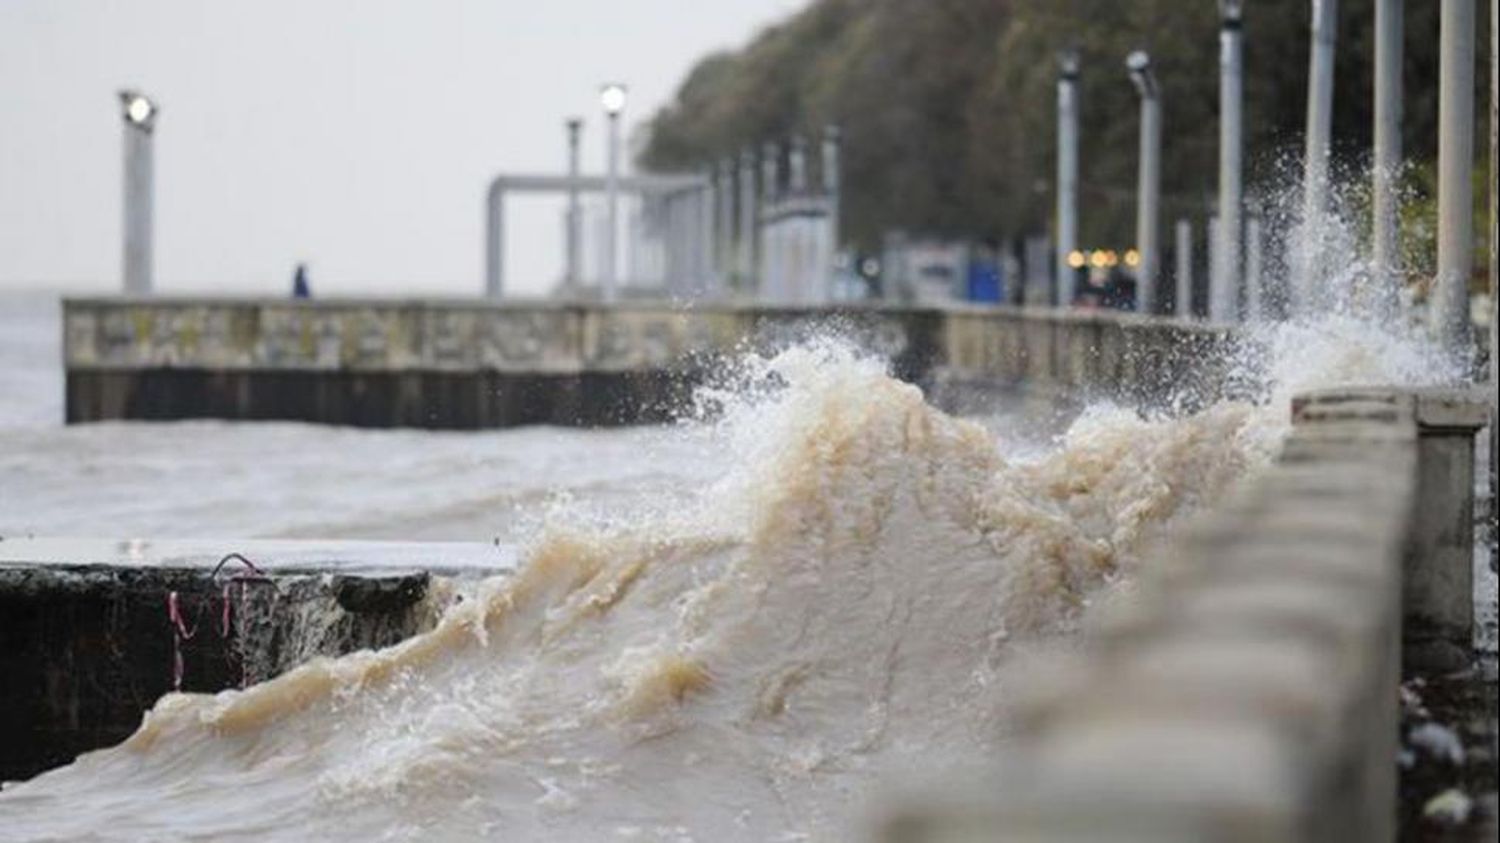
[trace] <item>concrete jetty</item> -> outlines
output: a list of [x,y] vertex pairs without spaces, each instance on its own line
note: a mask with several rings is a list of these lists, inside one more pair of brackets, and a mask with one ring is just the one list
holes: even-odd
[[813,336],[838,333],[890,360],[895,375],[926,387],[935,403],[949,408],[980,391],[999,391],[1045,397],[1144,397],[1221,383],[1223,355],[1214,353],[1233,340],[1228,330],[1199,323],[1118,313],[963,306],[758,307],[722,304],[627,303],[619,305],[421,300],[319,300],[106,297],[68,299],[63,303],[67,420],[276,419],[359,426],[470,429],[544,423],[589,426],[659,421],[671,418],[720,359],[752,349],[772,349]]
[[391,645],[428,628],[447,604],[453,581],[508,571],[515,561],[511,549],[487,544],[271,541],[186,541],[34,539],[0,539],[0,676],[0,781],[19,780],[73,760],[79,753],[120,742],[137,728],[145,711],[170,690],[213,692],[266,680],[312,657]]

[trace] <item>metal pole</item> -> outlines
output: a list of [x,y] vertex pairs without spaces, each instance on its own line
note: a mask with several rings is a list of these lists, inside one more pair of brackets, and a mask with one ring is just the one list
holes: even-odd
[[717,170],[718,178],[718,195],[716,241],[716,293],[722,296],[731,286],[731,280],[735,271],[735,202],[736,166],[733,158],[720,160]]
[[1149,56],[1144,51],[1135,51],[1127,60],[1130,75],[1140,95],[1140,137],[1136,242],[1139,255],[1137,293],[1139,313],[1151,314],[1157,310],[1157,288],[1160,262],[1159,233],[1159,212],[1161,137],[1161,107],[1159,87],[1150,66]]
[[1176,290],[1175,313],[1179,318],[1188,319],[1193,318],[1192,303],[1193,277],[1192,224],[1188,219],[1178,219],[1175,225]]
[[1076,51],[1068,50],[1059,55],[1059,74],[1057,82],[1058,153],[1057,166],[1057,240],[1055,261],[1057,306],[1070,307],[1075,295],[1074,273],[1068,262],[1069,255],[1077,249],[1077,193],[1079,168],[1078,153],[1078,116],[1077,85],[1079,63]]
[[827,228],[830,239],[830,255],[836,262],[840,249],[841,203],[840,154],[841,138],[839,128],[829,125],[824,132],[822,151],[822,186],[827,198],[829,210]]
[[1322,257],[1327,221],[1334,62],[1336,40],[1337,0],[1313,0],[1304,176],[1304,193],[1299,268],[1295,275],[1294,304],[1302,314],[1310,313],[1323,292],[1318,288],[1325,274]]
[[789,185],[788,192],[793,195],[800,195],[806,191],[807,187],[806,146],[805,141],[801,135],[794,135],[790,140],[789,163]]
[[153,173],[153,134],[158,108],[150,99],[134,91],[119,92],[124,117],[122,223],[123,242],[122,259],[122,280],[125,293],[132,295],[146,295],[152,293],[154,180]]
[[605,301],[614,301],[616,294],[617,278],[617,247],[619,202],[618,189],[620,146],[620,116],[618,111],[610,111],[608,115],[607,186],[607,229],[605,241],[605,261],[603,276],[603,297]]
[[1241,6],[1240,0],[1220,0],[1221,16],[1220,51],[1220,143],[1218,212],[1219,224],[1210,277],[1209,316],[1216,321],[1234,321],[1238,314],[1238,298],[1241,276],[1241,254],[1243,187],[1242,153],[1243,149],[1242,113],[1243,107],[1243,40]]
[[1470,335],[1468,284],[1473,264],[1473,91],[1475,0],[1444,0],[1441,8],[1438,177],[1438,268],[1431,313],[1434,328],[1449,350],[1468,350]]
[[756,276],[756,251],[757,209],[756,161],[753,150],[747,149],[741,153],[739,171],[739,200],[740,204],[739,225],[739,271],[741,287],[746,291],[753,294],[757,285]]
[[761,297],[779,301],[783,294],[782,283],[782,252],[777,227],[771,224],[780,191],[779,175],[780,161],[779,145],[769,142],[763,145],[761,161],[762,174],[761,179],[762,194],[759,261],[760,279],[759,293]]
[[1252,213],[1246,216],[1245,229],[1245,316],[1247,321],[1257,321],[1263,318],[1265,310],[1264,306],[1263,269],[1262,259],[1263,255],[1262,225],[1258,214]]
[[579,191],[577,180],[580,174],[580,138],[582,119],[574,117],[566,121],[568,141],[568,173],[570,180],[567,197],[566,226],[566,262],[564,279],[567,287],[574,288],[580,283],[581,212]]
[[1373,269],[1371,305],[1377,315],[1387,318],[1395,314],[1401,282],[1399,272],[1398,181],[1401,167],[1402,81],[1404,0],[1377,0],[1375,11],[1375,44],[1373,186]]
[[[1497,213],[1496,174],[1500,172],[1500,76],[1500,14],[1500,0],[1491,0],[1491,77],[1489,215],[1490,261],[1490,325],[1489,364],[1491,408],[1490,422],[1491,436],[1490,459],[1490,515],[1492,531],[1496,529],[1496,517],[1500,502],[1500,474],[1496,470],[1500,463],[1500,381],[1497,377],[1500,349],[1496,332],[1500,325],[1500,273],[1500,239],[1497,235]],[[1500,543],[1496,543],[1497,536],[1491,532],[1491,570],[1496,571],[1500,561]],[[1495,739],[1492,734],[1491,758],[1496,754]]]

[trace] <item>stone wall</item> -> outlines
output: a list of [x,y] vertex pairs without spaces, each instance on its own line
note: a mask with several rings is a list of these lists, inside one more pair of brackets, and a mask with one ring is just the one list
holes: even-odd
[[[1472,471],[1451,473],[1435,486],[1429,460],[1450,465],[1447,443],[1429,447],[1427,439],[1467,438],[1471,449],[1483,406],[1430,394],[1383,390],[1349,390],[1308,395],[1294,402],[1294,430],[1275,466],[1245,483],[1228,503],[1201,517],[1155,554],[1137,598],[1117,608],[1073,650],[1057,653],[1047,678],[1021,689],[1013,730],[998,771],[901,805],[882,826],[881,839],[895,843],[996,840],[1059,841],[1375,841],[1395,839],[1399,685],[1402,668],[1403,582],[1444,579],[1421,571],[1452,561],[1429,554],[1408,554],[1455,524],[1452,512],[1436,512],[1427,499],[1450,497],[1448,508],[1462,507]],[[1434,602],[1429,589],[1420,589],[1408,613]]]
[[1218,384],[1219,350],[1231,339],[1218,329],[1168,319],[1001,308],[778,308],[630,303],[607,309],[589,305],[456,301],[256,300],[90,298],[64,302],[67,421],[204,418],[300,420],[352,425],[478,428],[533,423],[593,425],[657,421],[672,417],[719,358],[835,332],[890,359],[895,375],[928,387],[938,403],[953,406],[973,390],[1029,390],[1040,396],[1107,394],[1142,397],[1192,384]]

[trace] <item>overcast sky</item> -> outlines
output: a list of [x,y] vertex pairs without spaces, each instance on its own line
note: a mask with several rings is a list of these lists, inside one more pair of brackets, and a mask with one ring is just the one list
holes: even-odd
[[[794,12],[805,0],[58,0],[0,0],[0,287],[119,288],[121,127],[115,90],[134,85],[154,96],[163,107],[156,135],[156,285],[161,290],[284,293],[296,260],[308,260],[315,292],[471,294],[482,288],[481,210],[484,185],[495,171],[561,171],[565,163],[564,116],[585,115],[584,169],[602,171],[604,154],[596,91],[600,82],[619,78],[632,88],[627,118],[643,119],[668,99],[696,59],[710,50],[741,45],[760,27]],[[557,279],[561,264],[560,200],[529,198],[511,203],[507,276],[516,292],[541,293]]]

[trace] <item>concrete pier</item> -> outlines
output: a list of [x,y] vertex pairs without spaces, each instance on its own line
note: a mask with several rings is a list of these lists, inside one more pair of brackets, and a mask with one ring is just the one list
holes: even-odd
[[667,420],[685,404],[693,389],[721,358],[833,333],[888,358],[896,376],[929,388],[941,405],[954,382],[1056,395],[1151,397],[1193,382],[1215,384],[1224,357],[1210,352],[1234,340],[1222,327],[1119,313],[957,306],[943,308],[698,306],[688,309],[664,303],[631,303],[608,308],[585,304],[375,300],[185,299],[75,298],[63,303],[68,422],[120,419],[163,420],[195,418],[293,420],[357,426],[467,429],[537,424],[594,426]]
[[[514,562],[508,550],[482,544],[269,541],[187,542],[11,539],[0,540],[0,693],[0,781],[18,780],[71,761],[80,753],[119,742],[138,728],[143,712],[170,690],[213,692],[266,680],[312,657],[391,645],[430,627],[447,603],[453,581],[508,570]],[[231,551],[241,553],[255,568],[233,560],[214,570]]]

